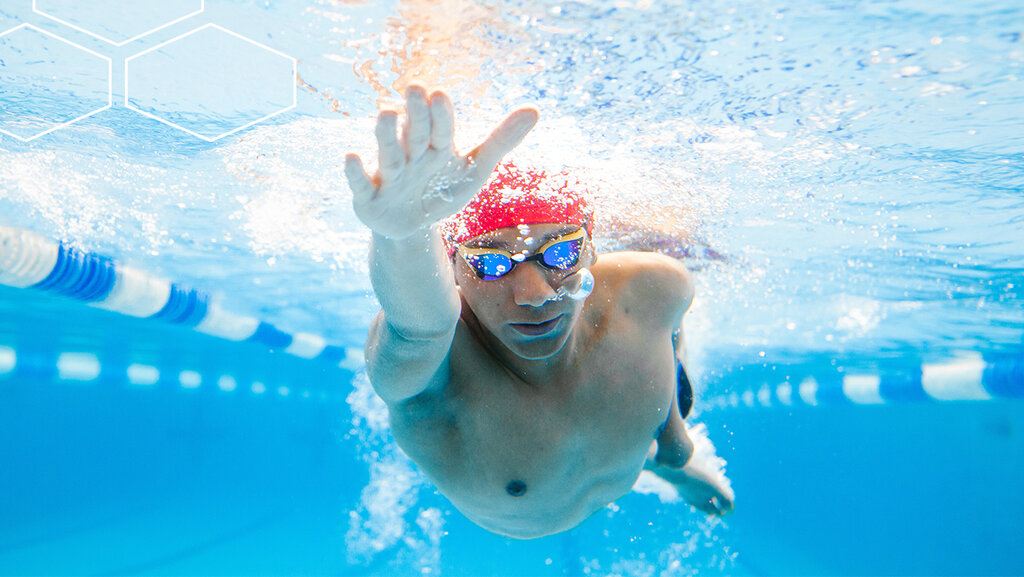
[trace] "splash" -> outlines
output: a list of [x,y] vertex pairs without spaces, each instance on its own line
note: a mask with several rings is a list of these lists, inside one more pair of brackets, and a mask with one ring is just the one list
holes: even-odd
[[387,408],[383,401],[377,396],[364,372],[359,372],[353,382],[354,388],[347,399],[353,414],[351,436],[358,440],[358,447],[370,470],[370,482],[362,489],[358,508],[349,512],[349,526],[345,540],[349,563],[365,565],[384,559],[395,569],[413,567],[422,575],[438,574],[440,567],[440,543],[443,532],[443,519],[440,509],[418,506],[418,494],[427,482],[390,437]]
[[334,269],[364,273],[367,269],[365,256],[369,239],[351,208],[351,194],[340,164],[343,149],[372,147],[366,135],[372,133],[371,121],[305,119],[284,126],[260,127],[247,133],[217,151],[227,173],[234,177],[242,189],[234,197],[239,206],[228,218],[239,222],[248,240],[249,247],[255,254],[268,257],[291,252],[303,254],[317,262],[329,262]]
[[636,533],[630,541],[640,545],[636,550],[614,550],[615,555],[608,557],[581,557],[580,564],[582,574],[590,576],[645,577],[695,577],[699,575],[730,575],[734,573],[738,556],[720,537],[726,528],[722,519],[714,517],[692,518],[679,526],[666,525],[670,518],[662,516],[659,520],[660,532],[673,532],[673,541],[653,549],[643,536]]
[[[703,463],[702,470],[711,471],[714,477],[720,485],[731,491],[731,483],[725,474],[726,461],[716,454],[715,448],[708,435],[707,427],[704,423],[686,424],[687,432],[693,442],[694,450],[691,461]],[[633,487],[634,492],[656,495],[662,503],[678,503],[682,501],[678,492],[672,484],[645,470]]]

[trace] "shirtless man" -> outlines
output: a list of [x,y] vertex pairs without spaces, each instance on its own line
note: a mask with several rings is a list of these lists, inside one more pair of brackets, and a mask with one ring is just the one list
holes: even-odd
[[693,297],[693,283],[685,267],[674,259],[651,253],[624,252],[596,255],[591,242],[592,216],[584,195],[562,176],[548,176],[505,165],[491,178],[502,157],[520,142],[537,121],[538,111],[528,107],[514,112],[478,147],[463,157],[454,150],[452,105],[445,94],[413,86],[407,91],[407,119],[399,137],[396,112],[382,111],[378,119],[379,171],[371,178],[357,155],[347,155],[345,167],[357,216],[373,231],[370,253],[371,279],[383,311],[372,322],[366,346],[367,373],[377,393],[388,405],[394,439],[431,481],[466,516],[489,531],[516,538],[535,538],[569,529],[630,490],[645,467],[673,483],[688,503],[712,515],[731,511],[733,496],[727,482],[717,481],[709,464],[696,462],[679,405],[691,401],[684,391],[677,395],[677,357],[681,357],[681,321]]

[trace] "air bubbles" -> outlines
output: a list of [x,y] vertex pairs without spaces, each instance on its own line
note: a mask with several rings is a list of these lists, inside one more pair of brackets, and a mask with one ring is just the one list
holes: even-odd
[[[562,285],[557,288],[555,296],[550,299],[552,301],[558,301],[564,298],[569,298],[575,301],[580,301],[584,300],[592,293],[594,286],[594,277],[588,268],[584,267],[572,275],[566,278]],[[565,285],[575,281],[578,277],[579,286],[573,290],[566,289]]]
[[438,199],[449,204],[454,201],[454,192],[471,181],[476,164],[471,158],[468,162],[458,157],[452,157],[443,168],[436,173],[428,183],[423,195],[423,199]]

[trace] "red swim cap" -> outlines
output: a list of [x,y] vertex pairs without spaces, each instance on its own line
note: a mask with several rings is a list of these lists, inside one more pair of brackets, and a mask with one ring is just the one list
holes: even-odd
[[465,208],[441,222],[440,231],[450,254],[455,246],[482,234],[504,228],[533,224],[564,224],[585,225],[588,233],[592,233],[593,223],[593,212],[586,199],[587,190],[576,180],[571,179],[563,172],[550,175],[542,171],[521,170],[509,161],[498,167],[486,185]]

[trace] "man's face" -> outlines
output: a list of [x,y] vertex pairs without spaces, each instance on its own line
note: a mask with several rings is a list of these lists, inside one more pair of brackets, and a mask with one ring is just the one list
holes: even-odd
[[[570,335],[582,308],[582,302],[566,298],[555,300],[557,290],[568,277],[583,267],[592,264],[595,258],[589,238],[585,238],[579,262],[569,270],[555,270],[547,268],[536,261],[518,262],[512,271],[494,280],[482,280],[458,250],[454,258],[455,277],[463,296],[482,326],[513,353],[525,359],[535,360],[551,357],[563,348]],[[525,257],[533,256],[537,250],[554,238],[579,231],[580,225],[548,224],[536,224],[502,229],[475,237],[462,244],[468,248],[494,248]]]

